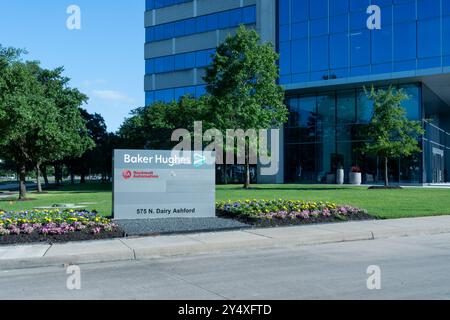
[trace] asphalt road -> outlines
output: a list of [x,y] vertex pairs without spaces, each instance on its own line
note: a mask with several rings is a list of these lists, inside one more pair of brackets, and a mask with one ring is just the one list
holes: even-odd
[[[341,243],[313,246],[264,250],[243,250],[232,253],[189,256],[166,259],[101,264],[81,265],[81,290],[68,290],[66,284],[68,276],[64,267],[5,271],[0,271],[0,299],[450,299],[450,235],[440,235]],[[380,266],[381,274],[381,290],[371,290],[367,289],[367,268],[372,265]]]

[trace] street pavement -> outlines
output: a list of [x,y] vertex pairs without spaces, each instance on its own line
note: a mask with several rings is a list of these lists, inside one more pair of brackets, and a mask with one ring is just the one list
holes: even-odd
[[[364,299],[450,299],[450,234],[405,237],[291,247],[279,247],[267,249],[253,249],[245,248],[229,252],[189,255],[167,258],[88,264],[80,265],[81,290],[69,290],[66,285],[68,277],[64,266],[0,271],[0,299],[195,299]],[[367,283],[369,266],[379,266],[381,290],[368,290]]]

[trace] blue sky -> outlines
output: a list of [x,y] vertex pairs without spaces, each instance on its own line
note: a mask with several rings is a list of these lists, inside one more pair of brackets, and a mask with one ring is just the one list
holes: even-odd
[[[144,42],[144,18],[145,0],[38,0],[0,0],[0,43],[4,46],[10,46],[27,49],[29,53],[25,58],[31,60],[39,60],[45,68],[65,67],[65,75],[72,79],[71,85],[89,96],[89,103],[84,106],[89,112],[98,112],[105,118],[109,131],[117,130],[129,111],[144,104],[143,78],[144,70],[143,46]],[[65,12],[70,5],[78,5],[81,10],[81,30],[69,30],[66,26],[66,22],[70,15]]]

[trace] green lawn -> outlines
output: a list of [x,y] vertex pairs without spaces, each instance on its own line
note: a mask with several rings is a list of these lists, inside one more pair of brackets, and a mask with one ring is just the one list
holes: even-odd
[[[110,184],[91,183],[93,184],[79,185],[68,185],[56,191],[49,191],[45,194],[37,194],[31,191],[28,195],[28,198],[35,200],[22,202],[14,201],[18,198],[16,197],[4,199],[0,199],[0,209],[7,211],[12,210],[25,210],[32,209],[35,207],[50,206],[59,203],[70,203],[74,204],[87,203],[96,203],[91,205],[87,205],[87,209],[91,210],[95,209],[103,215],[107,216],[111,215],[112,209],[112,189]],[[0,191],[0,197],[2,194]]]
[[395,218],[440,215],[450,215],[450,189],[407,188],[400,190],[369,190],[365,187],[308,185],[263,185],[259,186],[255,186],[250,190],[244,190],[239,186],[222,186],[218,187],[217,200],[240,199],[251,199],[256,198],[271,199],[275,198],[308,200],[321,201],[331,201],[343,205],[347,204],[365,209],[371,214],[381,218]]
[[[383,218],[393,218],[438,215],[450,214],[450,189],[407,188],[402,190],[369,190],[363,187],[352,187],[348,186],[342,187],[315,185],[254,185],[251,190],[243,190],[241,186],[217,186],[217,200],[262,199],[272,199],[276,198],[324,201],[331,201],[342,205],[347,204],[366,209],[373,215]],[[68,186],[60,190],[38,195],[30,192],[29,197],[37,200],[24,202],[11,201],[0,199],[0,210],[21,210],[41,206],[47,206],[57,203],[74,203],[93,202],[97,204],[87,205],[87,209],[97,209],[102,215],[110,215],[112,204],[111,185],[93,184]]]

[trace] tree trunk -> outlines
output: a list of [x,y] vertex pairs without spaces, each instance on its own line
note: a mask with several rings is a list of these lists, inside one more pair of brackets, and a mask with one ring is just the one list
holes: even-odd
[[36,165],[36,175],[37,191],[38,193],[42,193],[43,192],[41,182],[40,180],[41,174],[40,164],[38,162]]
[[224,185],[227,185],[228,183],[227,169],[227,165],[225,164],[223,164],[223,173],[222,171],[223,181]]
[[249,189],[250,187],[251,182],[250,175],[250,167],[249,163],[246,163],[245,168],[245,183],[244,187],[245,189]]
[[85,184],[86,183],[85,174],[86,173],[81,173],[80,180],[80,184]]
[[25,200],[26,198],[27,193],[26,182],[26,166],[25,164],[21,164],[19,170],[19,201],[21,200]]
[[62,184],[62,169],[59,164],[55,165],[54,164],[55,177],[55,181],[57,186],[61,186]]
[[42,175],[44,179],[45,186],[48,187],[49,185],[49,183],[47,171],[47,167],[48,166],[44,165],[41,170],[42,171]]
[[389,185],[389,179],[388,164],[388,159],[389,158],[385,157],[385,187],[388,187]]
[[245,189],[249,189],[250,187],[250,172],[249,155],[249,150],[247,150],[245,157],[245,182],[244,187]]

